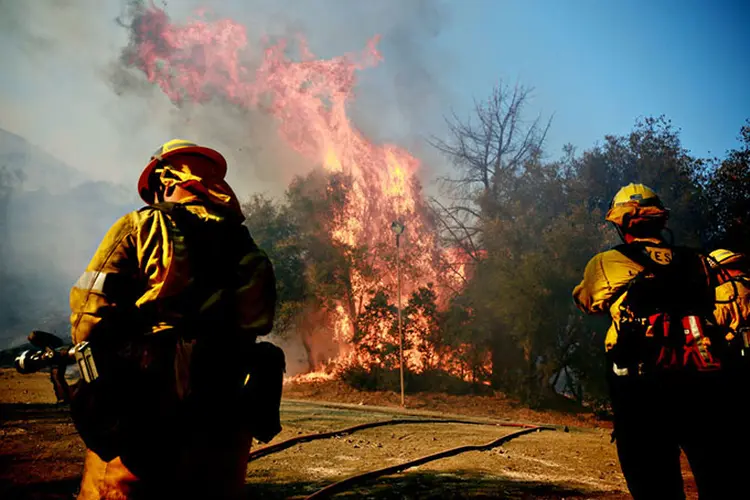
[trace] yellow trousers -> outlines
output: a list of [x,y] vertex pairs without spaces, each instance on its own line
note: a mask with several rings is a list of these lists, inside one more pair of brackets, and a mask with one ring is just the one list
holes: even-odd
[[189,446],[177,459],[178,467],[168,469],[176,471],[163,474],[153,473],[154,477],[142,478],[134,474],[118,457],[108,462],[103,461],[95,452],[87,450],[82,481],[78,500],[134,500],[174,498],[187,499],[211,499],[232,500],[243,498],[248,455],[251,447],[251,436],[244,433],[234,433],[230,436],[213,436],[209,439],[196,439],[195,446]]

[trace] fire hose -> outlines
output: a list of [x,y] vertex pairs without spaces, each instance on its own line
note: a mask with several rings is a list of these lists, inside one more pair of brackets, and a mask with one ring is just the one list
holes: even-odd
[[544,430],[556,430],[552,427],[510,422],[492,423],[458,419],[427,419],[399,419],[385,420],[361,424],[346,428],[333,431],[303,435],[288,439],[274,445],[266,446],[250,453],[247,462],[290,448],[295,445],[316,440],[348,435],[358,431],[390,425],[437,423],[447,423],[477,425],[485,425],[503,427],[519,427],[523,429],[504,436],[482,445],[466,445],[431,454],[400,464],[359,474],[331,484],[309,495],[305,500],[319,498],[324,498],[348,489],[353,485],[370,481],[385,475],[394,474],[425,463],[471,451],[485,451],[499,446],[517,437],[533,432],[540,432]]
[[522,427],[528,429],[535,429],[538,427],[529,424],[515,423],[489,423],[457,419],[436,419],[398,419],[384,420],[360,424],[350,427],[338,430],[320,433],[316,433],[299,436],[268,446],[259,449],[250,453],[248,458],[248,462],[289,448],[299,444],[321,439],[326,439],[334,437],[348,435],[358,431],[390,425],[414,424],[437,423],[448,423],[474,425],[483,425],[509,427]]
[[353,476],[331,484],[306,497],[305,500],[325,498],[340,492],[350,489],[353,485],[367,482],[382,476],[394,474],[410,468],[440,459],[471,451],[486,451],[499,446],[517,437],[533,432],[540,432],[544,430],[556,430],[552,427],[540,426],[532,426],[501,437],[483,445],[467,445],[454,448],[421,457],[404,463],[367,472]]
[[[390,425],[441,423],[518,427],[522,429],[483,445],[466,445],[425,456],[401,464],[359,474],[331,484],[306,498],[324,498],[350,487],[355,484],[372,480],[382,476],[396,473],[432,461],[470,451],[484,451],[497,447],[510,440],[535,431],[556,430],[551,427],[509,422],[501,422],[493,423],[459,419],[424,418],[422,419],[394,419],[365,423],[342,429],[326,432],[298,436],[273,445],[263,447],[249,454],[248,462],[289,448],[297,444],[351,434],[358,431]],[[41,351],[24,351],[15,361],[16,369],[21,373],[33,373],[45,367],[51,367],[51,376],[59,402],[67,402],[67,383],[64,376],[65,366],[72,364],[85,364],[85,346],[63,346],[62,340],[51,334],[35,330],[29,337],[29,341]]]

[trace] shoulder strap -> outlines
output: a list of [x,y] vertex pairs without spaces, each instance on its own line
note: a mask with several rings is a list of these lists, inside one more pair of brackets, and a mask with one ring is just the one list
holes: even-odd
[[[663,270],[671,265],[671,264],[662,265],[655,262],[653,260],[645,249],[646,244],[640,243],[635,243],[627,244],[623,243],[616,246],[613,249],[619,252],[634,262],[640,265],[650,272]],[[674,252],[674,248],[670,247]]]
[[645,245],[638,243],[622,243],[612,248],[612,250],[616,250],[632,261],[642,266],[645,269],[639,273],[629,281],[623,285],[615,292],[611,298],[610,305],[615,303],[629,288],[633,281],[644,272],[663,271],[666,266],[656,264],[651,258],[645,249]]
[[[621,244],[612,248],[637,263],[638,256],[635,252],[631,252],[627,244]],[[609,306],[617,302],[622,295],[627,291],[633,279],[624,284],[619,287],[611,297]],[[630,253],[635,254],[631,257]]]
[[[201,321],[199,310],[218,290],[225,290],[223,299],[227,307],[224,312],[229,315],[236,307],[233,302],[234,292],[240,285],[233,263],[239,264],[240,252],[243,248],[239,232],[244,226],[238,228],[234,222],[203,221],[184,207],[188,204],[164,202],[150,206],[164,213],[169,221],[170,230],[176,236],[183,239],[191,272],[191,282],[189,287],[171,301],[170,306],[185,310],[182,325],[187,329],[183,334],[199,325]],[[219,236],[223,243],[218,246],[223,249],[221,256],[217,255],[209,240]]]

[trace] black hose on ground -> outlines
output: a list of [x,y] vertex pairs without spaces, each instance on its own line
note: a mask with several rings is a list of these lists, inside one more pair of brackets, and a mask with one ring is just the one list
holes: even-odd
[[427,423],[446,423],[478,425],[509,427],[538,428],[530,424],[515,423],[511,422],[497,423],[480,422],[468,420],[452,419],[392,419],[387,420],[365,423],[342,429],[328,432],[310,434],[299,436],[271,445],[263,447],[251,452],[248,457],[248,462],[252,461],[270,454],[285,450],[297,444],[351,434],[355,432],[367,429],[390,425],[414,424]]
[[511,433],[483,445],[468,445],[446,450],[433,454],[421,457],[414,460],[397,465],[371,471],[350,477],[340,481],[331,484],[313,493],[304,499],[308,500],[326,498],[337,493],[351,489],[353,485],[373,480],[379,477],[397,473],[409,468],[424,464],[432,461],[456,455],[470,451],[486,451],[501,445],[517,437],[533,432],[539,432],[543,430],[555,430],[553,427],[531,426],[532,427]]

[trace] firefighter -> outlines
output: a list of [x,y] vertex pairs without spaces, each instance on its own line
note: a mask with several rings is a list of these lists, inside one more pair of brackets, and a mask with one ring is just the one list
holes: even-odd
[[[171,140],[158,149],[144,169],[138,182],[138,192],[148,206],[124,216],[111,227],[70,295],[73,342],[99,346],[93,357],[101,374],[110,367],[133,367],[116,356],[138,356],[139,366],[156,366],[160,344],[171,346],[163,366],[176,377],[150,378],[182,388],[195,393],[190,414],[164,413],[173,393],[147,384],[135,385],[136,376],[110,387],[96,398],[73,397],[83,409],[73,419],[88,447],[78,499],[183,498],[239,498],[244,487],[247,458],[252,438],[227,398],[234,397],[243,352],[272,328],[276,298],[274,270],[266,254],[255,245],[245,227],[238,199],[225,180],[227,161],[218,151],[183,140]],[[97,429],[96,414],[109,415],[96,405],[104,399],[112,403],[108,410],[146,417],[127,420],[115,414],[116,422],[147,422],[138,431],[110,440]],[[147,345],[142,351],[122,350],[126,338],[130,345]],[[210,373],[191,372],[194,366],[211,367]],[[124,394],[138,386],[143,394]],[[180,361],[179,355],[192,356],[190,363]],[[109,380],[117,380],[117,369],[112,368]],[[123,424],[116,429],[130,429]]]
[[616,192],[606,217],[615,227],[624,243],[591,258],[585,269],[583,280],[573,291],[574,302],[586,314],[608,314],[612,321],[605,338],[607,377],[614,416],[614,433],[619,461],[629,489],[635,499],[685,499],[680,462],[681,448],[688,457],[701,498],[740,498],[735,456],[740,453],[726,423],[732,419],[732,392],[723,382],[721,369],[706,347],[709,341],[702,337],[695,369],[683,360],[683,352],[665,340],[685,335],[677,318],[662,315],[665,310],[677,316],[677,308],[686,307],[685,317],[699,318],[704,322],[711,322],[714,296],[707,261],[699,252],[668,244],[663,236],[670,213],[653,190],[641,184],[629,184]]
[[724,249],[717,249],[710,253],[710,258],[709,262],[714,272],[716,287],[716,300],[714,312],[715,318],[725,337],[725,345],[730,363],[729,367],[735,370],[740,387],[750,374],[750,365],[748,361],[750,350],[750,263],[745,255]]
[[714,313],[718,324],[728,330],[727,340],[733,341],[738,332],[743,328],[750,327],[750,278],[748,274],[748,260],[744,254],[738,253],[723,249],[717,249],[710,253],[710,264],[713,269],[717,283],[716,292],[716,303]]

